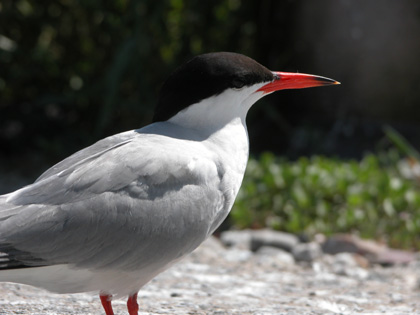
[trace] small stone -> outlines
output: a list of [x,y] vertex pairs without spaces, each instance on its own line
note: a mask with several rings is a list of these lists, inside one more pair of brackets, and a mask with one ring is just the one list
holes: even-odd
[[255,252],[260,248],[264,246],[269,246],[279,248],[290,252],[299,242],[298,237],[292,234],[288,233],[265,229],[260,230],[252,231],[251,238],[251,250]]
[[290,253],[278,248],[273,247],[269,246],[264,246],[260,248],[259,248],[256,254],[258,257],[258,261],[261,263],[269,264],[274,267],[280,267],[291,266],[295,264],[295,260],[294,258]]
[[250,249],[251,235],[251,230],[243,230],[239,231],[225,231],[221,233],[220,238],[221,241],[225,246],[230,247],[234,247],[242,249]]
[[319,244],[314,242],[309,242],[311,243],[302,243],[298,244],[293,248],[292,253],[294,257],[297,261],[302,261],[311,262],[322,255],[322,253],[321,248]]
[[390,294],[391,300],[391,302],[394,303],[402,303],[404,302],[404,298],[402,294],[398,293],[392,293]]
[[415,253],[407,251],[387,248],[385,250],[377,254],[375,258],[374,257],[373,262],[378,263],[382,265],[405,264],[415,261],[416,257]]
[[365,257],[369,262],[383,265],[406,264],[415,261],[416,257],[416,254],[412,252],[401,250],[397,250],[389,248],[385,245],[372,240],[364,240],[354,235],[344,234],[336,235],[324,242],[322,245],[323,253],[334,254],[346,252],[351,253],[356,253]]
[[211,236],[206,240],[194,251],[190,254],[190,258],[191,257],[195,260],[200,260],[204,258],[208,261],[215,261],[219,260],[220,255],[224,255],[222,254],[227,250],[220,241],[220,240],[213,236]]
[[359,267],[358,261],[353,254],[349,253],[342,253],[335,255],[334,260],[332,267],[334,273],[340,275],[344,275],[354,279],[363,280],[368,278],[369,272],[365,269]]
[[352,253],[340,253],[336,255],[335,254],[333,263],[335,264],[339,264],[345,266],[354,267],[358,266],[358,263]]
[[344,234],[339,234],[330,238],[323,243],[322,246],[324,252],[330,254],[335,254],[344,252],[353,253],[357,253],[366,256],[376,256],[385,250],[386,246],[372,240],[368,240],[362,239],[356,235]]
[[250,250],[235,248],[233,248],[225,252],[224,257],[225,260],[226,258],[226,261],[233,262],[244,262],[250,259],[252,256],[253,255],[251,251]]

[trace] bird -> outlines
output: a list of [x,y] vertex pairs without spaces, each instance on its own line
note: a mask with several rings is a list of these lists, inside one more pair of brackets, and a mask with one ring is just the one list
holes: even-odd
[[0,197],[0,282],[12,282],[30,285],[58,293],[97,292],[106,315],[113,315],[112,299],[128,297],[127,308],[130,315],[138,314],[137,293],[146,283],[190,253],[212,234],[228,215],[240,188],[249,157],[249,142],[246,124],[246,115],[251,106],[262,97],[279,90],[304,88],[340,84],[332,79],[308,74],[271,71],[246,55],[230,52],[214,52],[196,56],[175,70],[162,84],[151,125],[107,137],[73,154],[45,171],[34,183]]

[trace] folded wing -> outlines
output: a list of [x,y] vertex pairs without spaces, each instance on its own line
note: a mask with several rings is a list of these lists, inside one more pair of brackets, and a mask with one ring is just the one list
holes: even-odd
[[208,236],[212,223],[220,211],[227,207],[227,197],[221,185],[221,171],[214,162],[199,155],[200,150],[194,151],[198,143],[180,145],[179,140],[157,135],[145,135],[134,131],[111,137],[77,153],[48,170],[33,184],[0,198],[0,269],[16,268],[58,264],[68,264],[82,268],[113,268],[132,270],[160,262],[164,264],[190,252]]

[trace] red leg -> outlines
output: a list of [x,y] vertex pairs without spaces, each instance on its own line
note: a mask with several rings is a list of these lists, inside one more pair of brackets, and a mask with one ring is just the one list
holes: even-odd
[[128,309],[129,315],[138,315],[139,305],[138,307],[137,298],[137,293],[133,294],[134,295],[129,296],[127,303],[127,307]]
[[114,314],[111,303],[112,299],[112,295],[104,295],[100,294],[100,299],[103,307],[105,311],[106,315],[114,315]]

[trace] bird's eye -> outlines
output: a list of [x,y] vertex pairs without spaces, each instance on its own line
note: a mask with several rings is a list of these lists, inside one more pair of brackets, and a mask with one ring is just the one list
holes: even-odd
[[239,79],[238,80],[237,78],[232,80],[232,87],[236,89],[240,89],[244,87],[245,86],[245,82],[243,80]]

